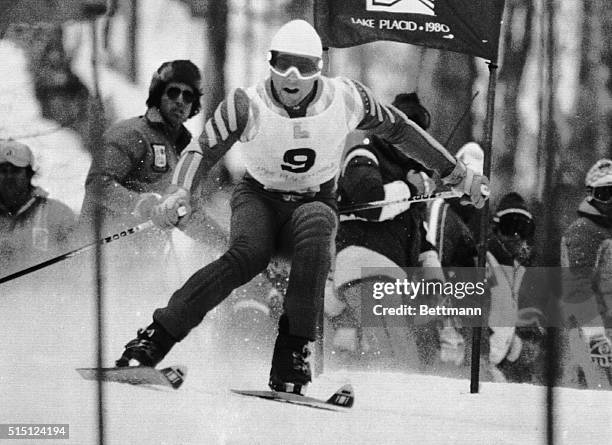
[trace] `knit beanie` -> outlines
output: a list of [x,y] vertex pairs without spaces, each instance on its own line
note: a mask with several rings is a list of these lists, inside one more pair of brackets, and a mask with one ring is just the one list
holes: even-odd
[[391,104],[404,113],[408,118],[416,123],[423,129],[425,130],[429,129],[431,117],[427,109],[423,106],[421,104],[417,94],[414,92],[409,93],[402,93],[397,95]]
[[518,213],[523,215],[529,218],[529,219],[533,219],[533,215],[528,211],[526,203],[522,196],[515,192],[510,192],[502,197],[496,210],[495,215],[493,219],[495,222],[499,222],[499,218],[505,214],[514,213]]
[[171,82],[179,82],[188,85],[192,88],[197,99],[193,104],[189,118],[195,115],[201,110],[200,98],[202,94],[201,87],[201,75],[199,70],[190,60],[174,60],[162,64],[153,75],[151,81],[149,89],[149,95],[145,104],[149,107],[159,107],[162,94],[167,84]]

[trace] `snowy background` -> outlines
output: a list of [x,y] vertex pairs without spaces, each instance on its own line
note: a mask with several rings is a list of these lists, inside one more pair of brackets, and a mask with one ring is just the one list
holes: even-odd
[[[153,390],[114,384],[104,385],[105,440],[110,444],[515,444],[546,444],[546,388],[529,385],[482,383],[480,394],[469,394],[469,381],[385,370],[360,371],[329,367],[310,386],[308,395],[326,398],[345,382],[351,382],[356,393],[356,405],[347,412],[330,412],[232,395],[229,388],[266,389],[271,347],[228,348],[215,313],[169,354],[163,364],[182,364],[188,367],[188,379],[179,391]],[[25,440],[19,443],[98,444],[96,383],[82,380],[74,368],[96,366],[96,314],[91,254],[85,254],[0,286],[0,332],[4,338],[0,350],[0,423],[69,423],[70,440]],[[40,166],[39,184],[79,212],[90,157],[75,133],[67,129],[49,132],[54,124],[41,118],[34,98],[24,56],[14,45],[0,40],[0,86],[11,94],[0,94],[0,137],[42,133],[24,140],[36,152]],[[165,304],[170,291],[180,284],[191,270],[220,254],[211,246],[196,249],[190,241],[176,233],[177,260],[169,265],[163,280],[152,274],[135,277],[118,274],[121,264],[107,273],[104,318],[104,363],[110,367],[137,328],[149,323],[152,309]],[[556,390],[555,433],[558,444],[600,445],[612,443],[612,392],[562,388]],[[143,112],[148,76],[133,85],[112,71],[102,70],[100,77],[104,101],[111,104],[119,119]],[[203,50],[191,41],[162,46],[164,32],[158,27],[149,29],[148,44],[158,49],[142,62],[141,73],[151,73],[164,60],[183,57],[199,60]],[[83,41],[75,55],[75,70],[87,83],[92,81],[88,72],[87,35],[81,35]],[[109,259],[120,258],[121,245],[106,248]],[[163,2],[150,0],[149,14],[158,15]],[[195,133],[202,122],[190,122]],[[222,196],[216,207],[224,208]]]
[[[469,381],[408,373],[377,371],[364,372],[329,369],[313,382],[307,394],[325,399],[344,383],[351,382],[357,395],[354,407],[346,412],[331,412],[243,397],[230,393],[229,388],[266,389],[271,347],[247,353],[220,346],[214,333],[215,316],[209,318],[185,340],[174,348],[162,364],[185,364],[188,368],[187,382],[178,390],[153,390],[111,383],[104,385],[104,414],[106,422],[106,444],[372,444],[546,444],[545,413],[546,388],[530,385],[483,383],[479,394],[469,394]],[[70,423],[70,440],[22,441],[26,443],[97,444],[97,383],[81,379],[74,368],[95,366],[95,305],[87,275],[58,286],[57,276],[69,277],[76,265],[67,263],[2,286],[1,330],[4,337],[0,363],[0,423]],[[556,423],[557,445],[611,444],[612,392],[568,389],[557,389]],[[163,302],[165,296],[150,297],[151,293],[126,294],[127,287],[112,286],[106,296],[105,361],[110,365],[138,325],[146,322],[152,309]]]

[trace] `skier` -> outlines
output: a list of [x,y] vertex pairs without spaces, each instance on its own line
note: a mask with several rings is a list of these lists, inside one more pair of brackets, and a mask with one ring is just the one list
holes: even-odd
[[226,253],[194,274],[170,299],[168,305],[153,312],[153,323],[127,344],[117,366],[127,366],[131,360],[142,365],[154,366],[162,360],[176,342],[181,340],[218,304],[235,288],[247,282],[264,269],[275,251],[292,248],[290,277],[272,360],[269,385],[274,390],[302,394],[311,378],[308,343],[314,340],[318,315],[322,308],[324,288],[331,262],[331,248],[336,229],[335,179],[339,170],[345,136],[356,128],[375,131],[426,165],[437,170],[445,183],[465,193],[477,207],[484,204],[488,180],[468,169],[394,107],[381,104],[367,88],[352,79],[322,77],[322,47],[320,38],[312,26],[303,20],[293,20],[281,27],[272,40],[269,53],[270,76],[254,87],[232,91],[207,122],[199,140],[200,147],[183,152],[164,201],[153,209],[153,218],[161,227],[172,227],[179,222],[178,208],[184,207],[189,214],[190,191],[236,142],[240,142],[247,172],[234,191],[231,200],[230,246]]
[[561,242],[562,290],[561,310],[564,318],[570,327],[579,329],[581,337],[590,351],[592,361],[604,369],[612,368],[612,351],[610,337],[612,330],[612,159],[601,159],[592,166],[586,175],[585,184],[587,188],[587,195],[578,208],[578,218],[566,229]]

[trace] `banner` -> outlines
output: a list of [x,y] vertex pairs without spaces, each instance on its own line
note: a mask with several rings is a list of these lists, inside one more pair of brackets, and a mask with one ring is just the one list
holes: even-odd
[[115,0],[4,0],[0,0],[0,30],[4,31],[5,27],[12,23],[16,24],[23,23],[33,24],[38,22],[60,24],[69,21],[76,21],[91,20],[98,16],[106,13],[107,9],[107,3]]
[[497,61],[498,45],[504,0],[315,0],[314,11],[314,19],[315,27],[321,36],[324,46],[341,48],[353,46],[380,40],[386,40],[407,43],[468,54],[494,61]]

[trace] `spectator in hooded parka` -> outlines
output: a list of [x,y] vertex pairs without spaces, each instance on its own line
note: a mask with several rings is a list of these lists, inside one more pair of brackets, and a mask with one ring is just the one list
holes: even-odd
[[30,148],[25,144],[12,140],[0,140],[0,275],[5,276],[65,253],[69,250],[76,224],[76,217],[68,206],[57,200],[49,198],[48,193],[40,187],[35,186],[33,182],[37,169],[35,158]]

